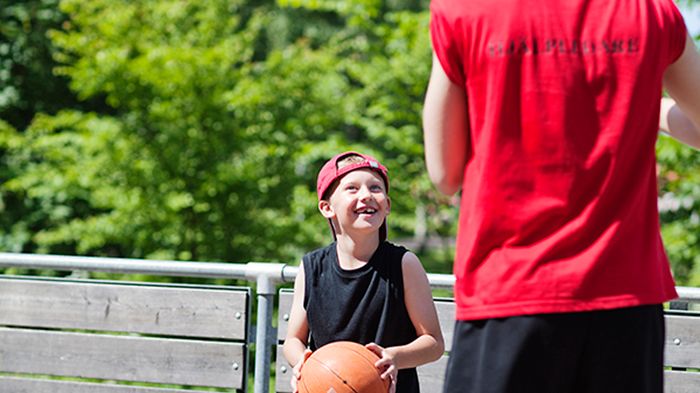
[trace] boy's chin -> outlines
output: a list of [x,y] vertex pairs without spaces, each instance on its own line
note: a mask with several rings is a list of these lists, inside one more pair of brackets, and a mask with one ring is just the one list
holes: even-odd
[[368,227],[374,228],[378,230],[385,218],[379,217],[359,217],[354,224],[355,227],[362,228],[370,228]]
[[365,234],[371,234],[378,233],[381,226],[381,224],[373,224],[369,225],[358,225],[354,227],[354,231],[358,233]]

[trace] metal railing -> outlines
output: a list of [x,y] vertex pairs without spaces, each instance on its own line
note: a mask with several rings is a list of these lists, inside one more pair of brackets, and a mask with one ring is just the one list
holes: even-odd
[[193,262],[92,257],[7,253],[0,253],[0,267],[14,267],[30,269],[43,269],[65,271],[82,271],[105,272],[125,274],[148,274],[162,276],[171,276],[232,279],[252,281],[256,283],[257,309],[257,323],[255,335],[255,344],[254,393],[269,393],[269,384],[271,349],[273,332],[272,317],[277,284],[293,280],[296,271],[285,274],[285,270],[292,268],[284,264],[251,262],[243,264],[204,262]]
[[[272,344],[276,342],[273,331],[272,317],[277,286],[282,283],[293,282],[298,272],[298,267],[277,263],[250,262],[243,264],[207,262],[185,262],[179,261],[69,256],[10,253],[0,253],[0,268],[10,267],[30,269],[42,269],[64,271],[82,271],[107,272],[125,274],[148,274],[162,276],[172,276],[233,279],[256,282],[257,310],[257,321],[255,341],[254,393],[269,393],[270,364]],[[452,289],[455,280],[453,275],[445,274],[427,274],[432,288]],[[700,302],[700,288],[678,287],[679,301]]]

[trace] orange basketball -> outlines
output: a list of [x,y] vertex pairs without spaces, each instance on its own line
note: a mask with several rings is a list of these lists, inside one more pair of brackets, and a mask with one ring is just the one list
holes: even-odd
[[380,358],[361,344],[345,341],[340,341],[328,344],[313,352],[302,367],[300,379],[297,384],[298,389],[300,393],[326,393],[330,392],[343,393],[386,393],[390,385],[389,379],[381,379],[381,374],[374,364]]

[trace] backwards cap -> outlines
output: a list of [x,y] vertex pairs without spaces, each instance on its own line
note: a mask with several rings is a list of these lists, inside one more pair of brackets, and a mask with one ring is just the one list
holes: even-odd
[[[383,180],[388,192],[389,184],[387,170],[378,160],[371,156],[352,151],[348,151],[337,155],[326,162],[319,172],[317,179],[317,192],[319,200],[323,199],[324,195],[328,189],[334,182],[342,177],[346,174],[355,170],[365,168],[371,169],[379,173]],[[363,159],[363,161],[348,164],[342,168],[338,168],[338,162],[349,156],[357,156]]]
[[[317,177],[317,193],[319,201],[323,199],[325,194],[333,183],[341,178],[348,173],[356,170],[365,168],[373,170],[381,176],[388,192],[389,184],[387,169],[372,156],[352,151],[348,151],[335,156],[326,162],[321,169]],[[342,168],[338,168],[338,162],[349,156],[358,156],[364,160],[348,164]],[[385,241],[387,233],[386,219],[379,230],[380,236],[380,241]],[[331,222],[331,229],[335,240],[337,236]]]

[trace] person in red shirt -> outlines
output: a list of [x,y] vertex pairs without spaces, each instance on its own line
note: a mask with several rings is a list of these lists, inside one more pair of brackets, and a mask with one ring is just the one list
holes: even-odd
[[[664,333],[662,303],[677,296],[660,235],[657,202],[655,145],[659,128],[691,146],[700,147],[700,58],[673,0],[472,0],[431,0],[431,28],[433,67],[426,95],[423,120],[427,171],[440,192],[450,195],[461,190],[460,214],[454,267],[457,324],[446,379],[445,392],[662,392]],[[664,87],[672,98],[661,98]]]

